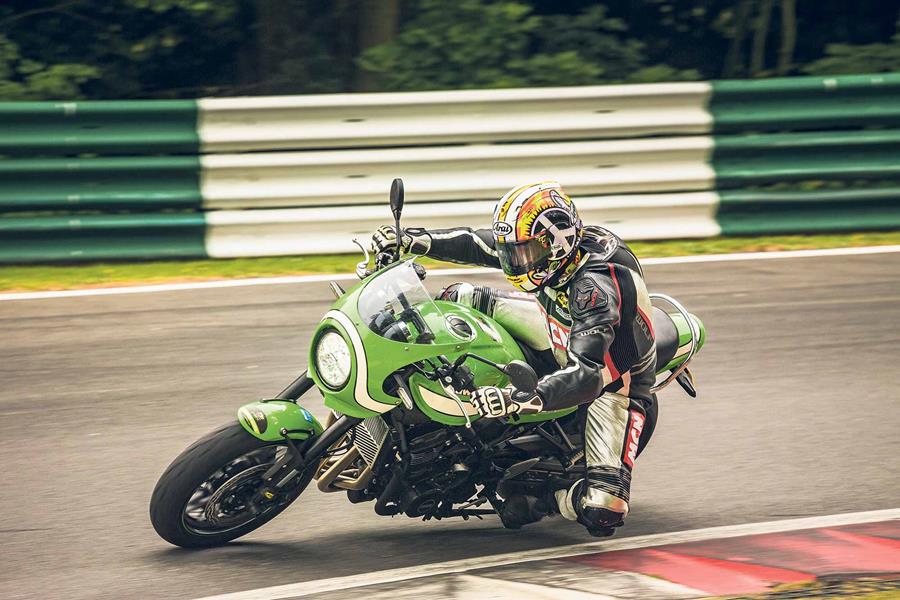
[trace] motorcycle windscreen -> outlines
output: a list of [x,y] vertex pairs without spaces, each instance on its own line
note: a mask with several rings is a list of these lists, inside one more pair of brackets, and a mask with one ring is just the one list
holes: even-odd
[[376,275],[363,289],[358,299],[358,309],[360,316],[369,329],[380,336],[399,342],[425,344],[434,342],[436,331],[445,328],[443,315],[424,286],[415,270],[413,261],[409,260],[395,265]]

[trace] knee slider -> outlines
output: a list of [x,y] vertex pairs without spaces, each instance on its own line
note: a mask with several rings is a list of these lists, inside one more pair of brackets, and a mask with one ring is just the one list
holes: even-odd
[[593,534],[604,536],[611,535],[613,528],[621,526],[628,511],[627,503],[610,496],[609,500],[613,500],[610,505],[593,502],[591,497],[595,491],[588,488],[585,480],[580,480],[567,491],[561,490],[556,493],[560,511],[563,515],[571,520],[576,520],[583,525]]
[[608,537],[614,534],[616,528],[621,526],[624,522],[622,515],[604,508],[584,507],[579,511],[578,522],[582,524],[592,536],[599,537]]

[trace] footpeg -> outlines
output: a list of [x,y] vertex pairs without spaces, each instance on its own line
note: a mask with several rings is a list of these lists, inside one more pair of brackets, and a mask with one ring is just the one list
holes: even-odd
[[508,468],[504,473],[501,479],[503,481],[514,478],[524,473],[530,469],[541,460],[539,457],[535,457],[517,463]]
[[689,368],[686,368],[677,376],[676,381],[689,396],[693,398],[697,398],[697,392],[694,383],[694,378]]

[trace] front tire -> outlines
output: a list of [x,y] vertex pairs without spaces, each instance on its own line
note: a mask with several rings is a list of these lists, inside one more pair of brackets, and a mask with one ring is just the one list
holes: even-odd
[[150,519],[155,530],[166,541],[183,548],[201,548],[221,545],[257,529],[279,514],[299,496],[312,479],[313,470],[309,468],[288,491],[254,512],[248,501],[257,491],[262,480],[262,475],[287,449],[286,445],[268,443],[253,437],[238,423],[232,423],[221,427],[205,436],[186,449],[172,462],[159,479],[150,500]]

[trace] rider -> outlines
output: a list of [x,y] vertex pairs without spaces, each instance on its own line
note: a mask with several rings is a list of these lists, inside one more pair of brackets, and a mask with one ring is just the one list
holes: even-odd
[[[544,182],[514,187],[495,206],[492,230],[462,227],[437,230],[410,228],[401,230],[400,250],[453,262],[501,268],[518,293],[458,282],[443,290],[439,298],[465,303],[495,318],[532,351],[533,362],[548,364],[534,394],[491,386],[478,388],[470,397],[482,416],[492,418],[562,409],[586,404],[585,439],[586,477],[554,493],[559,512],[566,518],[581,522],[592,535],[610,536],[627,515],[633,463],[653,433],[657,409],[651,388],[655,380],[656,352],[650,302],[639,261],[623,241],[604,228],[583,225],[572,202],[557,182]],[[540,501],[507,498],[508,514],[502,515],[506,524],[520,525],[543,517]],[[372,235],[375,252],[393,251],[397,242],[394,228],[384,226]]]

